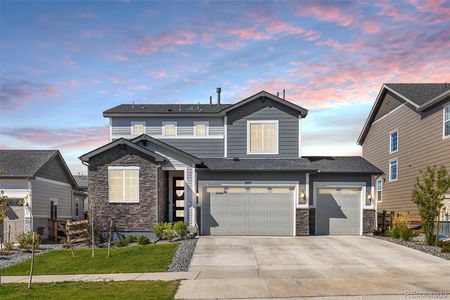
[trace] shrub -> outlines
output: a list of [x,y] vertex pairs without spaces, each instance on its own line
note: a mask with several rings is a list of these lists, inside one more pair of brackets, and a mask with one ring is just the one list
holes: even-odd
[[126,240],[128,244],[135,243],[137,242],[137,237],[132,235],[128,235],[125,239]]
[[137,240],[138,245],[145,245],[150,244],[150,239],[146,236],[142,235],[138,237]]
[[5,250],[9,252],[10,251],[14,250],[14,243],[10,242],[5,242],[4,245]]
[[386,232],[386,236],[391,237],[396,239],[400,238],[400,229],[397,227],[393,227]]
[[165,236],[164,231],[165,228],[164,223],[158,222],[160,223],[156,223],[154,227],[154,232],[157,238],[161,240],[164,239]]
[[38,233],[34,232],[33,233],[29,232],[21,232],[17,237],[19,245],[19,248],[27,250],[31,250],[32,245],[33,235],[34,235],[35,242],[34,243],[34,247],[35,249],[39,248],[40,244],[40,237]]
[[125,247],[129,245],[129,241],[128,243],[127,239],[119,239],[117,240],[116,240],[114,245],[117,247]]
[[411,229],[407,227],[405,228],[401,228],[400,231],[400,236],[402,240],[408,241],[413,237],[415,236],[415,232]]
[[188,228],[185,222],[181,221],[179,221],[174,224],[173,228],[176,235],[181,238],[185,238],[188,232]]
[[170,241],[173,237],[174,236],[173,231],[173,227],[171,223],[164,223],[164,232],[166,239]]
[[441,252],[446,253],[450,253],[450,245],[446,245],[442,247],[441,248]]

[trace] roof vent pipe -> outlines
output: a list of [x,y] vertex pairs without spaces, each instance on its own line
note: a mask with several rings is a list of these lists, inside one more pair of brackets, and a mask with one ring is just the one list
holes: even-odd
[[283,98],[285,101],[285,89],[283,89]]
[[217,103],[220,107],[221,103],[220,101],[221,93],[221,88],[219,87],[216,88],[217,96]]
[[212,104],[212,96],[209,97],[210,103],[211,106]]
[[277,90],[277,97],[279,97],[279,92]]

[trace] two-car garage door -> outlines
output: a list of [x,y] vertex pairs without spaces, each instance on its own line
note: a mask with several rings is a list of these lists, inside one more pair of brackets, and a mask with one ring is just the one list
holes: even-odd
[[294,229],[294,187],[278,186],[254,186],[250,187],[234,186],[222,186],[218,187],[208,187],[204,189],[204,193],[202,207],[202,234],[219,235],[293,235]]

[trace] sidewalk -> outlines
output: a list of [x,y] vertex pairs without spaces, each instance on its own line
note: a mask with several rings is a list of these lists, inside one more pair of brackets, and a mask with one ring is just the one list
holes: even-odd
[[[36,283],[74,281],[86,282],[105,281],[154,281],[158,280],[165,281],[194,279],[198,276],[198,272],[155,272],[153,273],[128,273],[106,274],[89,274],[67,275],[33,275],[33,282]],[[27,283],[29,279],[29,276],[0,276],[1,283]]]

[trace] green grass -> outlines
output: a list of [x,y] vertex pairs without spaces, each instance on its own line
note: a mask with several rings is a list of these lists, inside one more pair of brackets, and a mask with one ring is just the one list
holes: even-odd
[[178,281],[126,281],[122,282],[73,282],[51,283],[37,283],[33,284],[32,289],[28,289],[26,284],[4,284],[0,285],[0,299],[4,300],[15,299],[44,299],[48,300],[55,299],[111,299],[173,299],[179,284]]
[[[158,272],[166,272],[178,247],[178,243],[168,243],[162,244],[117,248],[111,249],[111,257],[107,258],[107,249],[95,249],[95,258],[91,258],[91,249],[79,249],[75,250],[75,258],[72,258],[71,250],[55,250],[36,256],[33,275],[51,275],[74,274],[96,274],[119,273]],[[0,270],[0,275],[28,275],[30,267],[30,260]]]

